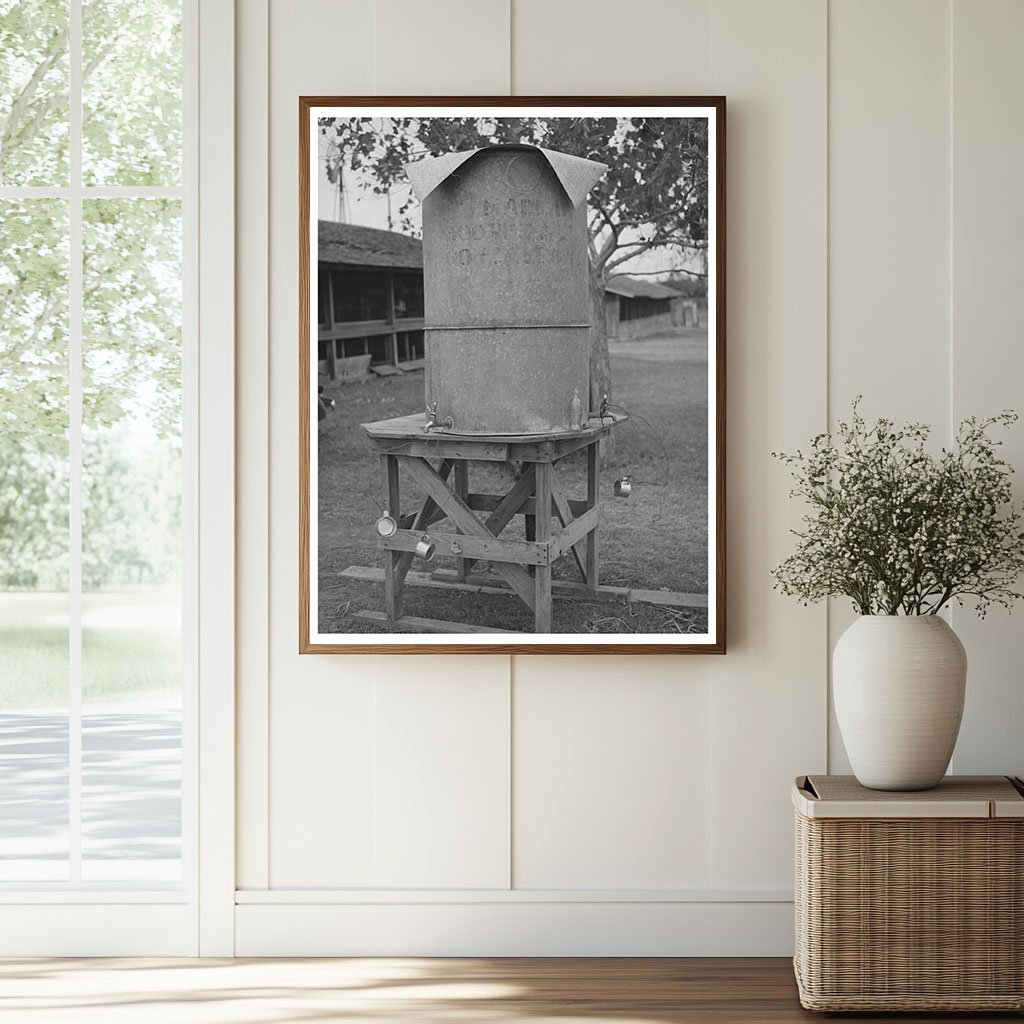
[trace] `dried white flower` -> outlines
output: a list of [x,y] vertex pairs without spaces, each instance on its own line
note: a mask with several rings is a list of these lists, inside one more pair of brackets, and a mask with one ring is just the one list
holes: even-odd
[[898,428],[883,418],[870,427],[858,412],[857,398],[850,423],[840,423],[836,435],[822,434],[813,439],[810,453],[772,453],[789,467],[797,485],[791,494],[805,498],[811,506],[795,552],[774,569],[777,588],[806,602],[847,595],[861,614],[934,614],[952,599],[972,598],[981,617],[993,603],[1008,608],[1023,595],[1014,589],[1024,567],[1024,515],[1011,501],[1010,466],[994,454],[999,443],[988,437],[989,427],[1011,425],[1019,418],[1011,410],[983,419],[968,418],[960,425],[953,448],[933,456],[924,449],[931,429],[920,423]]

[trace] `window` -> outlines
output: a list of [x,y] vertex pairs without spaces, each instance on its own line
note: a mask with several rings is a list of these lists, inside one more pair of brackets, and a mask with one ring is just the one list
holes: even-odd
[[326,329],[332,326],[331,322],[330,307],[330,296],[328,290],[328,272],[319,268],[318,275],[318,324],[321,329]]
[[0,0],[0,459],[0,884],[174,888],[182,886],[183,707],[193,639],[183,597],[192,583],[190,536],[192,426],[182,412],[192,350],[185,334],[185,266],[192,248],[183,147],[183,5],[181,0]]
[[411,318],[424,318],[424,312],[423,273],[411,274],[396,273],[394,279],[395,311],[396,319]]
[[382,273],[336,270],[332,271],[334,319],[336,323],[372,321],[386,321],[388,309],[388,277]]

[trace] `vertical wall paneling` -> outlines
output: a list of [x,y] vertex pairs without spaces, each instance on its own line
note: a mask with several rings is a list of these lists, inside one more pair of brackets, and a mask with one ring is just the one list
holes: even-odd
[[[709,742],[708,658],[516,658],[515,663],[513,790],[514,883],[518,887],[639,886],[699,886],[709,883],[710,837],[707,829]],[[550,4],[532,0],[515,0],[513,5],[512,76],[515,92],[522,94],[702,94],[710,91],[710,0],[644,0],[627,8],[612,2]],[[643,32],[643,61],[624,59],[639,25],[677,26],[675,31]],[[580,874],[573,881],[573,860]]]
[[[463,657],[381,658],[376,707],[375,875],[377,886],[508,888],[510,871],[509,798],[509,659],[505,657]],[[377,0],[374,93],[379,94],[507,94],[509,90],[509,0],[440,0],[426,4],[411,0]]]
[[[1019,0],[776,0],[639,0],[632,4],[579,0],[377,0],[269,0],[269,26],[255,4],[240,11],[238,44],[239,436],[239,879],[239,953],[786,953],[790,939],[790,780],[796,773],[846,765],[836,732],[827,756],[827,667],[829,646],[848,621],[844,604],[807,609],[770,591],[769,568],[789,551],[800,511],[770,450],[797,447],[846,411],[851,396],[863,391],[867,414],[930,420],[944,438],[960,416],[1019,404],[1024,388],[1016,299],[1024,290],[1018,249],[1024,218],[1015,172],[1024,157],[1011,117],[1024,86],[1015,47],[1024,29]],[[728,325],[729,653],[725,658],[515,658],[495,658],[298,657],[296,633],[296,107],[299,94],[502,93],[724,94],[728,97],[729,279]],[[1014,722],[1024,718],[1021,629],[997,612],[981,624],[961,612],[955,619],[971,659],[970,699],[955,768],[991,772],[1024,770]],[[1016,429],[1005,451],[1024,466],[1024,428]],[[269,107],[269,133],[258,123],[260,102]]]
[[[829,281],[828,380],[830,425],[848,416],[851,399],[861,393],[866,417],[888,416],[898,422],[914,418],[933,424],[940,443],[948,437],[950,261],[949,218],[949,5],[928,0],[831,0],[829,7]],[[829,650],[854,617],[849,601],[831,601]],[[830,730],[830,768],[834,771],[850,770],[835,721]]]
[[708,688],[677,676],[678,660],[667,657],[589,659],[580,671],[564,672],[564,659],[557,657],[517,657],[514,702],[514,885],[524,889],[666,889],[708,886],[711,873],[707,826],[712,786],[710,771],[710,698]]
[[917,419],[932,423],[942,437],[948,430],[949,260],[949,64],[948,6],[931,0],[832,0],[830,5],[829,140],[830,233],[829,274],[829,396],[832,421],[845,417],[851,398],[863,393],[863,411],[869,416]]
[[713,711],[713,885],[721,888],[789,886],[791,877],[791,818],[788,789],[794,775],[825,768],[826,677],[825,610],[805,607],[771,592],[769,569],[789,550],[799,511],[789,497],[785,475],[770,457],[771,450],[793,448],[824,427],[826,415],[826,7],[814,0],[787,0],[766,5],[755,0],[715,0],[712,59],[713,89],[728,96],[728,612],[728,655],[710,664]]
[[199,171],[198,376],[200,439],[198,472],[199,496],[199,685],[198,714],[199,794],[198,804],[199,904],[198,950],[201,956],[231,955],[234,949],[235,831],[235,604],[235,468],[234,379],[235,295],[235,211],[234,156],[235,118],[234,6],[231,0],[213,0],[197,6],[199,20]]
[[275,683],[271,755],[272,777],[270,874],[272,887],[366,887],[375,885],[375,855],[376,681],[382,670],[376,657],[347,659],[305,656],[315,664],[291,676],[291,685]]
[[506,95],[509,91],[509,0],[396,0],[377,0],[375,45],[376,63],[375,93],[381,95]]
[[377,689],[375,785],[375,884],[381,888],[507,888],[509,884],[509,658],[501,656],[423,658],[378,675]]
[[[297,371],[297,181],[298,97],[303,94],[372,94],[374,10],[371,0],[340,5],[310,0],[270,0],[269,266],[270,270],[270,401],[269,438],[270,614],[269,869],[271,886],[372,885],[372,810],[375,658],[298,657],[297,632]],[[258,209],[246,215],[264,216]]]
[[[275,336],[288,340],[272,350],[272,510],[271,879],[273,887],[366,887],[378,884],[454,884],[463,869],[482,885],[508,885],[507,760],[489,738],[508,735],[508,660],[409,658],[298,657],[295,653],[295,407],[295,287],[277,287],[271,299]],[[287,3],[271,0],[271,138],[272,274],[277,281],[295,281],[296,116],[298,95],[507,91],[507,78],[493,75],[507,49],[507,6],[502,21],[500,4],[461,4],[427,5]],[[432,811],[459,815],[483,829],[479,843],[458,844],[448,829],[429,835],[425,824],[415,843],[408,839]],[[421,61],[447,45],[490,56],[476,78],[446,79],[462,59],[455,49],[437,62],[434,75]],[[402,778],[419,787],[416,806],[404,804],[399,789]],[[482,855],[471,867],[464,858],[467,851]],[[414,705],[423,711],[416,723],[407,716]],[[413,68],[416,81],[396,77]],[[500,834],[489,824],[492,819],[504,822]],[[404,809],[414,818],[399,820]]]
[[269,410],[268,347],[269,288],[268,270],[269,136],[269,73],[268,0],[252,0],[236,7],[236,52],[242,56],[237,67],[237,118],[246,129],[236,134],[237,281],[236,318],[236,420],[238,443],[236,462],[238,500],[236,523],[237,564],[235,589],[238,621],[237,674],[237,802],[238,836],[236,854],[238,888],[266,888],[269,884],[269,599],[269,478],[268,423]]
[[[1024,414],[1024,371],[1020,303],[1024,290],[1024,262],[1020,252],[1024,231],[1024,205],[1020,169],[1024,161],[1024,137],[1019,130],[1021,102],[1024,98],[1024,70],[1019,47],[1024,35],[1024,6],[1014,0],[954,0],[952,7],[953,161],[953,300],[952,411],[954,423],[969,415],[983,416],[1010,407]],[[957,772],[1024,773],[1024,688],[1021,681],[1024,662],[1024,606],[1018,604],[1011,617],[997,608],[982,622],[968,609],[954,611],[955,627],[967,649],[969,665],[965,718],[954,762]],[[1018,424],[1004,439],[1003,455],[1017,468],[1017,501],[1024,497],[1024,425]]]
[[606,0],[512,0],[512,91],[521,95],[674,95],[709,93],[709,42],[713,3],[709,0],[636,0],[628,4]]

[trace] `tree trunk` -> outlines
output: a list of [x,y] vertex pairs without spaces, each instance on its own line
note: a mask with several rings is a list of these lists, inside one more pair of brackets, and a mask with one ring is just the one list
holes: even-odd
[[[605,305],[605,283],[602,274],[590,265],[589,286],[591,306],[590,381],[590,416],[597,415],[605,398],[612,403],[613,396],[608,343],[607,320]],[[602,467],[608,467],[614,444],[614,437],[610,433],[600,440],[600,457]]]
[[605,304],[605,284],[602,276],[591,264],[590,268],[589,285],[591,305],[590,380],[590,413],[594,416],[599,410],[604,396],[608,395],[608,400],[612,401],[612,385],[609,356]]

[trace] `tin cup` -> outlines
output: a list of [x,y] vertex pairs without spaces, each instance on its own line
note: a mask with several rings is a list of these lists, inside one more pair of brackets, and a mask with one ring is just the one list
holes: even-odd
[[613,488],[614,497],[627,498],[632,494],[632,481],[631,477],[625,476],[614,481]]
[[385,538],[393,536],[397,531],[398,525],[396,521],[386,509],[375,522],[375,527],[376,531],[381,537]]

